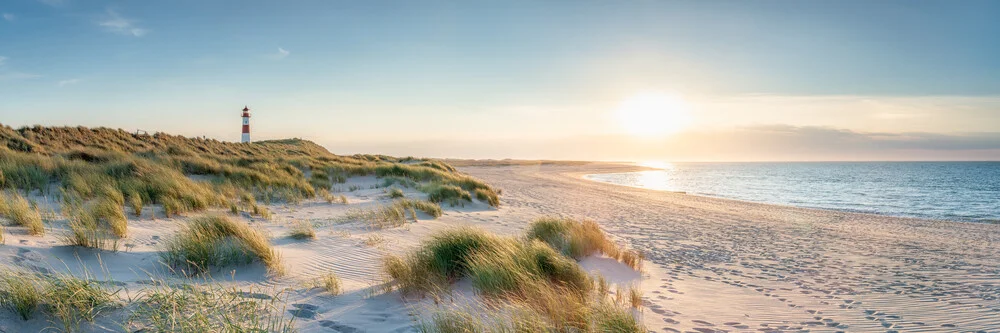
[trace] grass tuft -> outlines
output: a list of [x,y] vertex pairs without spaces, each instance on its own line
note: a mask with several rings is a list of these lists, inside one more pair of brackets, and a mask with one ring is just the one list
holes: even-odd
[[257,260],[261,261],[272,274],[282,275],[285,271],[277,251],[273,250],[267,237],[259,231],[242,222],[235,221],[224,216],[209,215],[195,218],[190,221],[185,229],[166,242],[165,249],[161,254],[164,262],[176,270],[188,274],[198,274],[205,273],[213,267],[219,267],[242,264],[247,264]]
[[8,218],[18,225],[25,227],[30,235],[39,236],[44,235],[45,230],[41,215],[36,208],[31,205],[27,200],[16,192],[9,191],[4,193],[0,193],[0,216]]
[[599,252],[611,257],[636,270],[640,270],[644,257],[637,251],[622,249],[608,238],[596,222],[587,220],[580,222],[570,219],[564,219],[549,217],[543,217],[535,220],[528,226],[527,238],[539,240],[568,256],[579,259]]
[[334,296],[339,295],[342,291],[341,282],[338,276],[332,272],[328,272],[330,273],[325,274],[319,278],[318,285],[323,289]]
[[422,323],[419,330],[426,332],[646,332],[624,303],[609,302],[606,297],[608,290],[607,281],[600,277],[597,283],[572,259],[542,241],[499,237],[474,229],[464,228],[446,231],[434,235],[417,250],[402,257],[389,256],[384,263],[386,273],[395,280],[395,286],[404,294],[436,294],[447,290],[449,283],[460,278],[468,278],[477,292],[491,301],[484,303],[494,308],[473,312],[466,309],[445,311],[435,315],[430,322]]
[[315,230],[310,222],[304,221],[297,221],[295,225],[290,228],[289,233],[289,237],[299,240],[312,239],[316,239],[316,234]]
[[[270,332],[286,333],[294,332],[294,318],[285,318],[284,292],[279,292],[273,295],[252,289],[248,291],[212,285],[205,286],[160,284],[154,289],[146,292],[138,299],[136,308],[128,319],[128,327],[136,328],[132,331],[153,332]],[[254,295],[267,295],[262,297]]]

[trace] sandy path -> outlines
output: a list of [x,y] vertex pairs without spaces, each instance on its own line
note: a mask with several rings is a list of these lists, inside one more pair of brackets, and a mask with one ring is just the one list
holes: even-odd
[[501,221],[525,221],[542,214],[592,218],[623,242],[645,251],[654,264],[652,279],[643,285],[648,304],[644,319],[651,330],[668,332],[683,331],[844,331],[885,332],[1000,331],[1000,250],[996,246],[1000,237],[1000,225],[931,221],[786,207],[647,190],[594,182],[580,178],[583,174],[628,171],[629,167],[596,164],[585,166],[466,167],[461,169],[503,189]]

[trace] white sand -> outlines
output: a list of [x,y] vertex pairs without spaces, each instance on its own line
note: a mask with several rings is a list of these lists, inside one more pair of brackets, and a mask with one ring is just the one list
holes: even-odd
[[[580,262],[589,271],[602,273],[613,283],[642,283],[646,304],[641,317],[651,331],[848,331],[1000,331],[1000,250],[995,245],[1000,236],[1000,226],[907,219],[793,208],[646,190],[593,182],[581,178],[583,174],[625,171],[632,167],[603,164],[576,166],[467,167],[462,169],[504,190],[499,211],[481,203],[446,209],[445,215],[435,220],[423,215],[419,222],[393,229],[371,230],[360,223],[342,219],[349,209],[386,202],[381,189],[369,189],[377,181],[371,177],[354,178],[339,187],[362,186],[362,190],[346,193],[350,206],[309,201],[297,206],[272,206],[273,220],[248,219],[252,225],[269,231],[289,270],[289,275],[270,279],[259,265],[236,267],[213,273],[217,282],[246,289],[286,290],[288,309],[305,309],[295,324],[302,332],[411,332],[418,319],[434,311],[435,305],[428,300],[404,300],[396,293],[379,295],[373,291],[382,281],[378,263],[385,254],[407,252],[429,234],[452,226],[471,225],[505,235],[519,235],[530,220],[543,214],[596,220],[620,242],[645,251],[651,261],[642,275],[604,257],[592,257]],[[55,223],[45,237],[28,236],[20,227],[6,226],[6,245],[0,245],[0,265],[28,269],[82,272],[85,267],[99,280],[112,280],[133,295],[150,276],[167,277],[157,255],[161,242],[178,230],[185,218],[149,220],[149,208],[141,220],[130,220],[129,235],[121,252],[114,253],[61,246],[61,223]],[[0,311],[0,332],[34,332],[51,325],[43,317],[21,322],[11,311]],[[304,285],[330,270],[342,278],[345,293],[337,297]],[[316,223],[318,239],[298,242],[284,235],[296,219]],[[127,312],[117,311],[84,328],[88,331],[121,331],[114,323]],[[472,296],[469,286],[459,283],[454,300],[460,305]],[[424,197],[408,189],[407,197]]]

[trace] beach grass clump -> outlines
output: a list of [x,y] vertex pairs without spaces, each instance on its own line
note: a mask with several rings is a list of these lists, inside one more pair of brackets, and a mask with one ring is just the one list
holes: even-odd
[[316,239],[316,233],[313,227],[312,223],[305,221],[298,221],[290,228],[288,236],[294,239],[301,240],[312,239]]
[[333,272],[328,273],[324,274],[318,279],[318,284],[322,289],[335,296],[340,294],[342,291],[342,287],[340,278]]
[[63,331],[76,331],[82,321],[93,322],[100,313],[119,305],[116,295],[101,283],[94,280],[78,278],[70,275],[58,275],[44,278],[46,284],[44,294],[46,312],[56,318],[63,326]]
[[127,325],[132,331],[153,332],[267,332],[285,333],[295,332],[294,317],[286,316],[284,301],[286,297],[284,291],[274,292],[270,290],[243,290],[232,287],[228,288],[216,285],[201,285],[189,284],[177,285],[161,283],[154,288],[146,291],[137,299],[135,309],[127,320]]
[[[416,210],[416,204],[399,200],[387,205],[379,205],[369,208],[357,209],[353,209],[348,212],[347,218],[353,220],[359,220],[365,222],[371,229],[381,229],[398,227],[406,225],[408,215],[411,221],[417,221]],[[422,208],[430,209],[426,205]]]
[[476,199],[487,203],[491,206],[495,207],[499,207],[499,196],[493,190],[488,188],[484,189],[485,188],[480,188],[475,190],[475,195]]
[[37,208],[32,206],[29,201],[19,194],[11,191],[0,193],[0,217],[4,217],[10,219],[16,224],[26,228],[30,235],[39,236],[44,235],[45,229],[43,221]]
[[175,270],[188,274],[202,274],[214,267],[220,267],[250,263],[256,261],[262,262],[272,274],[281,275],[285,271],[278,252],[272,248],[267,236],[243,222],[236,221],[224,216],[211,215],[194,218],[190,221],[185,229],[166,242],[165,249],[161,254],[163,261]]
[[398,200],[395,204],[401,205],[401,206],[418,210],[434,218],[440,217],[443,213],[443,212],[439,204],[425,200],[421,200],[404,199]]
[[63,196],[62,214],[68,218],[69,233],[64,236],[66,243],[70,245],[117,251],[120,239],[127,235],[127,220],[124,214],[124,208],[115,203],[113,197],[101,197],[94,201],[87,203],[71,192]]
[[452,206],[460,205],[462,201],[471,202],[471,195],[465,190],[458,186],[438,183],[433,183],[423,186],[419,189],[428,195],[428,200],[432,202],[439,203],[445,202]]
[[42,302],[43,296],[39,280],[33,274],[21,272],[17,273],[13,271],[5,271],[0,277],[0,305],[14,312],[23,320],[29,320]]
[[388,197],[394,199],[400,198],[404,198],[405,196],[404,192],[400,189],[398,188],[393,188],[388,192]]
[[[395,286],[404,294],[435,295],[447,290],[451,282],[464,278],[469,279],[475,291],[491,301],[484,303],[497,308],[476,313],[460,310],[445,311],[419,327],[423,332],[501,332],[520,331],[577,332],[646,332],[629,310],[628,302],[641,302],[641,294],[634,288],[627,301],[615,302],[607,300],[608,287],[607,280],[591,278],[574,259],[541,240],[530,238],[523,239],[500,237],[475,229],[459,228],[434,234],[416,250],[404,256],[388,256],[384,263],[385,273],[395,281]],[[619,291],[623,298],[627,293]]]
[[83,321],[93,322],[99,314],[107,310],[118,306],[117,291],[113,291],[97,281],[86,278],[80,278],[65,274],[45,275],[24,271],[8,271],[0,275],[0,302],[4,307],[13,311],[23,320],[30,319],[40,310],[53,318],[53,323],[60,324],[63,331],[76,331]]
[[578,259],[597,253],[602,253],[617,260],[634,269],[639,270],[644,258],[640,252],[623,249],[609,239],[596,222],[587,220],[580,221],[550,217],[542,217],[535,220],[529,225],[526,235],[528,239],[539,240],[568,256]]
[[387,256],[383,263],[386,274],[395,281],[398,288],[405,294],[421,295],[435,292],[445,289],[449,282],[464,276],[468,267],[468,261],[474,252],[482,250],[489,250],[496,246],[499,241],[497,237],[476,229],[468,228],[460,228],[441,232],[431,236],[418,250],[403,256]]

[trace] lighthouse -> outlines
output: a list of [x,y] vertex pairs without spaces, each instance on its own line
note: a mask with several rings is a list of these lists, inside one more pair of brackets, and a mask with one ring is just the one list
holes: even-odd
[[250,131],[249,120],[250,116],[249,109],[246,105],[242,111],[242,134],[241,143],[247,143],[251,142],[250,135]]

